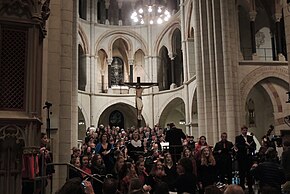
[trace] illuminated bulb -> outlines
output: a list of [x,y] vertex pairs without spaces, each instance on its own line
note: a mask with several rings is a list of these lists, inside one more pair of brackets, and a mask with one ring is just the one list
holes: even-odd
[[157,9],[158,13],[159,13],[163,12],[162,11],[161,7],[158,7],[158,11]]
[[164,21],[160,18],[158,18],[157,21],[158,24],[160,24]]
[[167,17],[168,16],[164,17],[164,21],[168,21],[170,19]]
[[143,19],[139,22],[142,24],[144,24],[144,20]]
[[143,9],[141,7],[138,12],[141,14],[143,13]]
[[152,12],[153,10],[152,11],[152,6],[149,6],[148,8],[148,12]]
[[138,22],[138,18],[136,16],[133,20],[134,22]]
[[166,9],[164,13],[167,15],[170,15],[169,11],[167,10]]
[[148,23],[153,24],[154,23],[153,20],[149,20],[151,21]]

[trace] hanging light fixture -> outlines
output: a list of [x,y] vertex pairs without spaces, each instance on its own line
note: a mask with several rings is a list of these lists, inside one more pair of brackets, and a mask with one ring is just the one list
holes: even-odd
[[163,5],[155,3],[152,3],[152,1],[150,1],[146,4],[144,4],[139,6],[135,9],[131,15],[131,18],[134,24],[142,24],[140,25],[147,24],[161,24],[164,22],[168,21],[171,16],[171,15],[167,8]]

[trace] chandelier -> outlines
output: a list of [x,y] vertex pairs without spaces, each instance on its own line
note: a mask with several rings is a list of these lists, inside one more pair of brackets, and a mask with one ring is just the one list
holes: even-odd
[[161,24],[164,22],[168,21],[171,16],[170,12],[168,10],[164,5],[152,3],[151,2],[146,5],[140,6],[135,9],[131,15],[131,20],[132,18],[133,23],[138,24],[142,24],[140,25],[147,24]]

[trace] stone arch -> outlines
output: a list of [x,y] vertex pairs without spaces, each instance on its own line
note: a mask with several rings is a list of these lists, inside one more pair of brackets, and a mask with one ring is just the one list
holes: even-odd
[[[120,100],[117,102],[111,103],[107,106],[102,108],[101,114],[100,114],[98,119],[97,120],[97,125],[104,124],[106,125],[110,123],[115,123],[109,120],[109,119],[112,113],[116,111],[120,112],[122,115],[124,120],[120,122],[124,124],[124,126],[119,126],[122,127],[126,127],[137,126],[137,122],[136,111],[135,106],[130,105],[126,100]],[[141,122],[141,126],[145,126],[146,120],[148,119],[144,118],[144,113],[143,111],[142,116],[143,118]],[[132,118],[136,118],[136,120],[132,120]]]
[[168,33],[168,31],[170,31],[168,35],[168,40],[166,42],[169,44],[167,45],[166,45],[168,48],[170,52],[172,50],[171,45],[171,39],[173,32],[176,28],[179,28],[180,30],[180,23],[178,21],[174,21],[176,22],[170,23],[172,24],[163,29],[159,36],[158,37],[156,41],[156,43],[154,47],[153,52],[154,53],[157,55],[162,46],[164,46],[162,43],[161,45],[161,43],[164,38],[166,33]]
[[188,16],[187,15],[188,20],[187,25],[187,32],[186,30],[187,34],[185,37],[189,38],[193,38],[192,33],[191,35],[192,29],[192,28],[190,24],[191,20],[192,20],[192,16],[193,2],[191,2],[189,7],[188,10],[187,14]]
[[177,127],[183,129],[185,132],[185,125],[180,123],[180,121],[184,121],[185,123],[185,105],[184,101],[181,97],[173,96],[166,100],[167,103],[161,106],[160,110],[163,110],[157,115],[160,115],[159,119],[159,123],[161,127],[165,127],[167,123],[174,122]]
[[[117,104],[123,104],[121,105],[126,106],[133,107],[134,110],[136,110],[135,105],[135,100],[129,100],[129,98],[127,99],[123,98],[119,98],[117,103],[116,100],[111,100],[107,102],[105,103],[107,104],[105,104],[99,108],[98,112],[102,113],[99,115],[97,115],[96,121],[99,121],[101,116],[107,108],[113,106]],[[142,112],[142,117],[145,118],[141,121],[147,123],[146,121],[148,121],[150,115],[147,115],[145,111]],[[136,117],[136,112],[133,113],[135,113],[133,118]]]
[[[142,36],[137,33],[132,31],[133,32],[118,30],[111,30],[110,32],[106,32],[99,36],[100,37],[96,40],[95,45],[96,50],[100,50],[99,46],[104,44],[101,42],[108,38],[110,38],[109,48],[108,49],[106,49],[102,48],[108,53],[110,52],[107,52],[110,47],[111,49],[114,41],[114,39],[115,39],[123,37],[127,37],[126,39],[130,39],[128,37],[130,37],[137,41],[139,44],[140,42],[140,48],[135,48],[134,52],[133,50],[130,52],[135,53],[136,50],[141,49],[146,54],[144,55],[148,55],[148,49],[146,41],[142,37]],[[132,49],[133,47],[131,46],[130,48]],[[107,43],[104,45],[108,45]],[[102,45],[101,47],[103,47]],[[131,55],[130,57],[132,57]],[[132,46],[132,43],[131,44]]]
[[244,103],[251,89],[260,81],[269,77],[275,77],[280,79],[288,83],[288,72],[287,68],[274,66],[270,66],[272,67],[261,67],[254,70],[247,75],[240,83],[240,91],[242,103]]
[[78,25],[78,30],[79,28],[78,33],[79,36],[81,41],[78,42],[78,45],[79,43],[82,47],[85,53],[85,54],[89,54],[89,42],[85,32],[84,31],[81,25]]

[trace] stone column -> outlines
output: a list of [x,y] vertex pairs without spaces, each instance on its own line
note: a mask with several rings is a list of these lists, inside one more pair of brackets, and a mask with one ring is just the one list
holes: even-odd
[[282,53],[282,49],[281,36],[281,21],[280,23],[282,15],[281,13],[276,13],[274,16],[275,21],[276,33],[276,44],[277,60],[280,61],[285,61],[285,58]]
[[129,77],[130,75],[129,79],[129,83],[130,81],[132,84],[133,80],[133,73],[134,75],[133,70],[134,61],[135,60],[132,59],[128,60],[128,61],[130,68],[130,70],[129,75],[130,73]]
[[176,88],[175,77],[175,73],[174,69],[175,71],[174,65],[175,67],[175,60],[174,62],[175,56],[171,51],[169,54],[168,52],[169,57],[171,61],[169,62],[171,62],[170,66],[171,70],[171,82],[172,82],[170,86],[170,89],[172,89]]
[[122,8],[123,2],[122,1],[118,1],[118,9],[119,7],[118,12],[118,18],[119,22],[118,20],[118,25],[121,26],[123,25],[122,20]]
[[108,88],[111,88],[111,66],[113,59],[107,59],[108,69]]
[[252,58],[253,60],[257,60],[259,59],[257,55],[256,49],[256,45],[255,34],[256,34],[255,29],[255,20],[257,13],[256,11],[252,11],[250,12],[249,13],[250,24],[251,38],[251,44],[252,54]]
[[105,3],[106,10],[105,11],[106,19],[105,24],[108,25],[110,24],[109,19],[109,14],[110,0],[106,0]]
[[[288,66],[289,84],[290,82],[290,10],[290,4],[287,4],[287,0],[283,0],[283,6],[284,20],[285,32],[286,42],[287,52],[288,62]],[[287,110],[288,114],[290,114],[290,106],[288,105],[289,108]],[[290,92],[290,85],[288,85],[289,90]],[[289,97],[290,99],[290,96]]]

